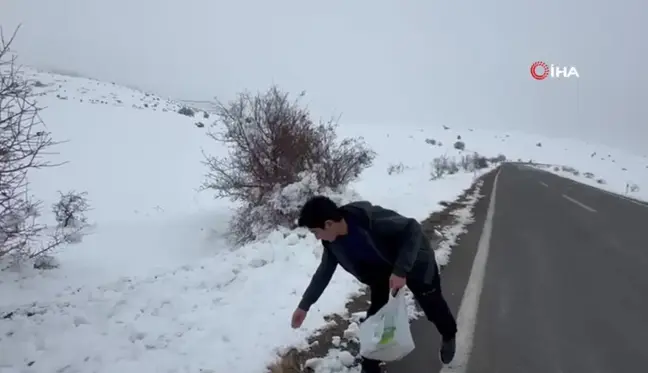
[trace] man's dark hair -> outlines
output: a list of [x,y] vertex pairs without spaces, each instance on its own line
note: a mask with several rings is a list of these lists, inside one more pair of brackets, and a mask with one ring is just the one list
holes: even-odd
[[326,220],[331,220],[337,222],[341,221],[343,218],[342,214],[336,203],[329,198],[324,196],[314,196],[305,203],[301,209],[298,224],[300,227],[315,228],[324,228]]

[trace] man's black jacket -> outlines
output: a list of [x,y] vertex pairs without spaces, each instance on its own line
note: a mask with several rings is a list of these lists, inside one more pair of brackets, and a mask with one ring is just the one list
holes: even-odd
[[[405,217],[393,211],[366,201],[358,201],[340,207],[346,220],[352,220],[358,224],[362,234],[368,235],[372,247],[385,262],[383,267],[391,270],[390,272],[398,276],[425,282],[430,282],[436,273],[437,267],[433,251],[418,222],[414,219]],[[319,298],[329,283],[339,263],[346,270],[364,283],[368,283],[372,268],[357,268],[355,263],[351,260],[345,248],[332,242],[323,241],[323,252],[320,263],[308,286],[303,295],[299,308],[307,311]],[[376,272],[382,272],[382,268],[376,268]]]

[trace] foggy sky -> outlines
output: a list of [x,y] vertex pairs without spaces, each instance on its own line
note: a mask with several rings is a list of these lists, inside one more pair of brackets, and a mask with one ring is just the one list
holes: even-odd
[[[431,0],[333,0],[325,1],[277,0],[0,0],[0,23],[6,33],[22,22],[15,48],[25,64],[70,71],[181,99],[228,99],[241,90],[265,90],[272,82],[294,93],[307,90],[306,101],[315,115],[327,118],[341,113],[341,122],[383,125],[449,126],[471,128],[513,129],[559,137],[574,137],[619,147],[641,154],[648,154],[648,72],[648,0],[494,0],[447,1]],[[577,67],[581,78],[532,80],[528,67],[537,60],[556,65]]]

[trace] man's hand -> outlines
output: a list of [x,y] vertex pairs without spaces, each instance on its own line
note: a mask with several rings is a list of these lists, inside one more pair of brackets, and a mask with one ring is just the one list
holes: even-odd
[[392,274],[389,279],[389,284],[390,288],[394,293],[406,285],[406,278],[397,276],[393,274]]
[[301,326],[305,319],[307,315],[307,311],[297,308],[293,313],[291,321],[291,327],[294,329],[301,327]]

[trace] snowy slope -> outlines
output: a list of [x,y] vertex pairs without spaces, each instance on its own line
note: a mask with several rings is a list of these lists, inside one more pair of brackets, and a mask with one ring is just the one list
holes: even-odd
[[[260,373],[282,347],[303,344],[310,332],[323,325],[323,315],[342,310],[347,297],[359,289],[359,284],[343,271],[338,271],[328,290],[310,313],[303,328],[295,332],[288,326],[290,315],[318,262],[321,248],[315,238],[292,232],[276,232],[267,239],[232,251],[222,238],[231,206],[196,190],[203,179],[202,149],[215,154],[222,152],[195,123],[209,121],[201,111],[193,118],[176,113],[183,104],[109,83],[26,70],[24,76],[34,82],[44,120],[56,139],[69,141],[58,146],[54,159],[71,161],[62,167],[40,171],[31,177],[32,191],[49,205],[57,199],[57,190],[73,189],[88,191],[93,210],[89,214],[95,228],[82,242],[59,253],[61,268],[42,272],[26,270],[0,272],[0,318],[0,356],[0,372],[52,372],[67,367],[67,372],[225,372]],[[509,158],[570,165],[608,180],[607,188],[615,188],[630,181],[642,186],[635,197],[647,199],[646,159],[594,145],[521,134],[499,134],[482,130],[458,131],[431,124],[427,129],[404,126],[385,127],[343,124],[339,135],[362,135],[378,154],[374,164],[351,188],[362,197],[420,219],[439,208],[439,202],[453,200],[473,181],[475,174],[461,173],[430,181],[430,161],[441,155],[457,157],[473,150],[487,156],[505,155]],[[451,146],[460,135],[467,149],[462,153]],[[387,175],[389,165],[403,164],[403,172]]]
[[[88,192],[92,208],[89,217],[98,226],[83,242],[60,254],[68,271],[62,275],[82,277],[84,285],[97,284],[114,279],[116,275],[128,275],[158,267],[174,268],[188,259],[200,258],[219,247],[218,241],[207,240],[224,227],[229,214],[224,205],[215,201],[208,195],[194,193],[202,179],[201,148],[212,146],[194,124],[196,120],[176,113],[178,106],[167,100],[121,87],[86,79],[40,73],[25,70],[26,77],[34,82],[39,106],[46,108],[41,112],[44,121],[57,141],[66,141],[52,149],[58,153],[49,156],[53,162],[70,161],[61,167],[40,170],[30,175],[31,191],[45,202],[46,208],[58,198],[57,190],[74,189]],[[152,104],[147,109],[144,104],[161,102],[157,108]]]

